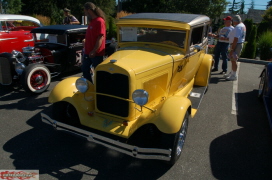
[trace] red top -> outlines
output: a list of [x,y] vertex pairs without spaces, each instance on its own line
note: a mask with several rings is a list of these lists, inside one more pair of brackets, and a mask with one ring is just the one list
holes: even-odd
[[104,19],[100,17],[98,17],[96,18],[91,20],[90,25],[89,23],[88,28],[86,32],[85,39],[85,54],[88,55],[93,49],[96,43],[97,39],[99,35],[103,35],[104,37],[101,45],[96,52],[96,56],[103,56],[105,53],[105,48],[106,32],[106,28]]

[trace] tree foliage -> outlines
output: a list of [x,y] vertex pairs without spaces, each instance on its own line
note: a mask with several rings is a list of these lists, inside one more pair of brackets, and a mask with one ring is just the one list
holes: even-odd
[[255,59],[256,55],[256,50],[257,46],[256,43],[257,27],[254,25],[252,28],[251,32],[249,36],[249,41],[247,43],[243,53],[243,57],[253,59]]
[[[224,0],[195,0],[191,1],[185,0],[128,0],[122,3],[122,9],[125,11],[133,13],[150,12],[171,13],[185,13],[200,14],[204,14],[208,16],[213,19],[214,18],[220,16],[225,9],[228,3]],[[150,4],[155,4],[155,6],[154,6]]]
[[23,3],[22,4],[21,0],[2,0],[2,4],[3,8],[4,9],[6,14],[18,14],[21,10]]
[[[83,9],[83,5],[87,2],[84,0],[57,0],[59,1],[51,0],[42,1],[40,0],[2,0],[3,2],[2,1],[3,6],[6,11],[6,13],[15,14],[19,14],[30,15],[32,16],[36,14],[45,16],[50,17],[51,21],[52,20],[51,24],[58,24],[62,22],[63,16],[63,9],[66,7],[71,10],[71,13],[81,22],[81,18],[84,14]],[[92,0],[92,2],[102,9],[105,13],[108,16],[112,15],[115,11],[115,7],[116,3],[115,0]]]
[[261,22],[258,27],[258,34],[259,36],[263,33],[269,30],[270,31],[272,31],[272,7],[270,7],[270,8],[266,10],[263,16],[263,18]]
[[250,34],[252,30],[253,26],[253,20],[251,19],[245,19],[244,23],[246,27],[246,39],[244,40],[248,41],[250,37]]
[[272,55],[271,46],[272,48],[272,32],[270,31],[268,31],[264,33],[259,37],[258,44],[258,48],[260,52],[260,58],[263,60],[267,60],[271,59]]

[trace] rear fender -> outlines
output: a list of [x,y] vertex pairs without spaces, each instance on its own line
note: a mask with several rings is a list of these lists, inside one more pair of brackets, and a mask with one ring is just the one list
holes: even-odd
[[166,100],[161,109],[158,118],[154,123],[161,132],[169,134],[177,133],[179,131],[187,111],[189,111],[189,115],[191,112],[191,104],[190,100],[184,97],[177,96],[173,96]]
[[211,55],[209,54],[205,54],[202,61],[198,71],[196,75],[194,85],[201,86],[208,86],[210,75],[213,59]]

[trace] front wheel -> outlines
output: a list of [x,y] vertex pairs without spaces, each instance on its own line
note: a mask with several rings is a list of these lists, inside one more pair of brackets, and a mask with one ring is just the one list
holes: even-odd
[[261,77],[259,85],[258,93],[258,97],[261,101],[263,98],[263,97],[265,86],[265,79],[266,73],[267,72],[263,71],[260,77]]
[[27,66],[22,75],[22,80],[21,78],[23,88],[24,88],[26,92],[34,93],[35,94],[39,94],[45,91],[46,91],[49,86],[51,81],[51,77],[50,72],[48,69],[48,68],[41,64],[34,64]]
[[54,120],[65,123],[71,125],[75,126],[79,126],[80,124],[80,123],[77,111],[73,105],[67,102],[61,101],[62,102],[57,102],[53,104],[52,111],[52,116]]
[[174,134],[162,134],[161,143],[161,147],[165,149],[170,149],[172,150],[171,154],[171,158],[168,164],[172,166],[173,165],[174,165],[179,158],[180,158],[182,149],[183,149],[187,133],[189,117],[189,113],[187,111],[186,114],[183,120],[182,126],[178,132]]

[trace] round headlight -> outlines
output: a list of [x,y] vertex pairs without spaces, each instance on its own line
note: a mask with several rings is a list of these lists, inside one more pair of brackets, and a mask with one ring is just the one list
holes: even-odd
[[25,68],[25,65],[22,63],[17,63],[15,66],[15,70],[19,76],[20,75],[23,73],[23,72]]
[[79,91],[82,93],[85,93],[88,89],[88,83],[86,79],[84,78],[80,78],[76,80],[76,87],[78,90]]
[[145,105],[148,101],[149,95],[147,91],[140,89],[136,90],[135,90],[132,95],[133,100],[137,105],[141,106]]

